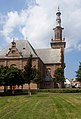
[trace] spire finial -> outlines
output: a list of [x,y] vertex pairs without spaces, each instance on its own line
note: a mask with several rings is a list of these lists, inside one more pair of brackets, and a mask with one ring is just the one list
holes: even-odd
[[12,40],[13,38],[13,43],[15,39],[13,36]]
[[60,11],[59,6],[58,4],[58,11]]
[[16,47],[16,45],[15,38],[11,38],[13,39],[12,43],[12,47]]
[[60,17],[61,13],[59,9],[59,5],[58,8],[58,10],[56,14],[57,16],[56,20],[56,24],[57,26],[61,26],[61,18]]
[[58,16],[62,15],[61,14],[59,6],[58,5],[58,10],[56,14]]

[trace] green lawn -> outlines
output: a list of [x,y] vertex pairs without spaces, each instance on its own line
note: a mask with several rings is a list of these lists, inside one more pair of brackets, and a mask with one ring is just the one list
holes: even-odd
[[81,119],[81,93],[69,93],[71,94],[67,93],[42,93],[38,92],[40,93],[35,94],[30,97],[26,95],[22,96],[10,96],[0,97],[0,119]]

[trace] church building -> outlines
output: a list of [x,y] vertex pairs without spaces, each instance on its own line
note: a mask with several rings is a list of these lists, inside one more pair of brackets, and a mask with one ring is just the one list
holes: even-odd
[[52,79],[54,77],[54,73],[57,68],[62,67],[64,71],[64,50],[66,43],[64,38],[62,38],[62,32],[64,28],[61,27],[61,13],[58,7],[58,10],[56,14],[56,25],[54,29],[53,27],[54,32],[53,37],[50,42],[50,48],[40,49],[34,49],[30,43],[26,40],[14,40],[10,43],[8,47],[7,47],[1,51],[0,52],[0,65],[9,66],[9,67],[12,66],[16,67],[20,69],[24,69],[25,64],[26,66],[27,60],[29,58],[30,54],[31,53],[33,57],[32,62],[32,66],[37,68],[40,72],[41,73],[42,81],[39,88],[55,88],[54,83]]

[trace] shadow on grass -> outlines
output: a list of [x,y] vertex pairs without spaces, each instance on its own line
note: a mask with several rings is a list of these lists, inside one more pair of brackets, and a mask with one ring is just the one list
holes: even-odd
[[[15,90],[13,94],[13,91],[9,90],[8,90],[4,93],[5,92],[0,92],[0,96],[9,96],[22,95],[28,95],[28,90],[24,90],[18,89],[19,90]],[[32,91],[31,89],[31,94],[33,94],[33,95],[37,93],[36,91]]]
[[[32,95],[36,94],[40,92],[45,93],[81,93],[81,89],[77,88],[73,89],[75,88],[63,88],[61,89],[37,89],[31,90],[31,95]],[[9,96],[22,95],[28,95],[28,90],[23,90],[25,89],[20,90],[22,89],[18,89],[14,91],[14,94],[13,91],[9,90],[6,91],[6,93],[2,92],[0,92],[0,96]]]

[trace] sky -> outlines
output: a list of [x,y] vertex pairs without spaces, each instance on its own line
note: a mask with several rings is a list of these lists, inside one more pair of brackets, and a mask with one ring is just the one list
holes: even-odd
[[65,37],[66,44],[65,53],[65,62],[66,66],[65,71],[65,77],[71,79],[76,77],[76,72],[74,71],[77,71],[79,66],[79,62],[81,62],[81,0],[4,0],[0,1],[0,50],[1,50],[7,46],[13,39],[13,38],[16,40],[26,40],[26,39],[31,43],[34,48],[45,48],[50,47],[50,42],[52,37],[54,36],[53,29],[55,27],[56,23],[56,13],[59,5],[60,8],[62,25],[64,27],[63,36],[64,37]]

